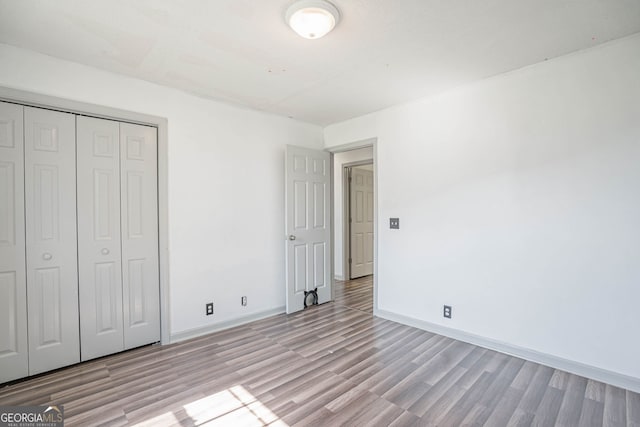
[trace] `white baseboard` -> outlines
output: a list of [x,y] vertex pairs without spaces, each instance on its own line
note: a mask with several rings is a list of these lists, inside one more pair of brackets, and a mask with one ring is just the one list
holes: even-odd
[[209,325],[203,327],[195,328],[179,332],[171,335],[170,342],[174,343],[220,331],[252,322],[276,315],[285,313],[285,306],[259,312],[225,321],[220,322]]
[[344,277],[340,275],[335,275],[334,278],[335,280],[340,281],[344,281]]
[[640,379],[615,372],[588,365],[529,349],[494,340],[451,328],[387,311],[378,309],[374,314],[378,317],[424,330],[489,349],[558,369],[635,392],[640,394]]

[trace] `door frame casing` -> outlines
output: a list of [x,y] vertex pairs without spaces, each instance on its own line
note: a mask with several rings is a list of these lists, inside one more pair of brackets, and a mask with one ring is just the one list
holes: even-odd
[[[331,212],[331,236],[335,236],[335,212],[333,208],[334,192],[334,154],[363,148],[372,147],[373,151],[374,193],[374,247],[373,292],[373,315],[376,316],[378,312],[378,266],[379,262],[378,239],[379,232],[378,225],[378,142],[378,138],[376,137],[325,148],[330,154],[331,176],[331,201],[332,205]],[[331,267],[332,292],[335,293],[335,261],[332,257]],[[331,238],[331,252],[334,253],[335,238]],[[371,164],[371,160],[366,160],[364,164]],[[332,300],[335,300],[333,293]],[[343,215],[345,210],[343,205]],[[345,275],[345,281],[348,276]]]
[[158,236],[160,296],[160,328],[161,344],[169,344],[171,335],[170,326],[169,242],[168,201],[168,122],[167,118],[83,102],[0,86],[0,101],[34,107],[130,123],[155,127],[157,131],[158,156],[157,160],[158,166]]
[[[348,173],[350,168],[351,169],[358,166],[373,165],[373,159],[357,161],[343,164],[343,169],[342,173],[343,177],[342,186],[343,201],[342,206],[343,225],[343,276],[345,281],[351,280],[351,266],[349,262],[349,259],[351,255],[351,222],[349,221],[351,208],[350,191],[351,191]],[[375,172],[374,174],[374,183],[375,181]],[[374,193],[374,202],[375,200],[375,191]],[[374,259],[374,266],[375,264],[375,257]]]

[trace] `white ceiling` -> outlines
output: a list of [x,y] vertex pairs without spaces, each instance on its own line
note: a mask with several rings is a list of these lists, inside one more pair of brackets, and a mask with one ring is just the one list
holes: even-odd
[[0,42],[176,88],[205,97],[241,105],[322,125],[333,123],[442,91],[457,85],[505,72],[640,31],[640,0],[332,0],[341,11],[342,19],[334,31],[322,39],[308,40],[301,38],[285,25],[283,15],[291,0],[0,0]]

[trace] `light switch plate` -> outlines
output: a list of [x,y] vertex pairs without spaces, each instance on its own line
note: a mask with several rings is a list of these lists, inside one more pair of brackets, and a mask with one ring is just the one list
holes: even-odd
[[390,229],[399,229],[399,218],[390,218]]

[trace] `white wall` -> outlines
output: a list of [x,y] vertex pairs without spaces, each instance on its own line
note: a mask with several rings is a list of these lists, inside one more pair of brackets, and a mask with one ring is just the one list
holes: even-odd
[[[175,90],[0,44],[0,85],[100,105],[166,117],[168,121],[171,334],[175,334],[257,313],[283,308],[285,303],[284,272],[284,146],[288,144],[322,148],[322,130],[318,127],[289,119],[238,108],[192,96]],[[215,316],[205,316],[205,303],[211,300],[215,302]],[[241,295],[248,295],[248,307],[240,307]]]
[[[444,325],[459,331],[634,378],[640,380],[640,342],[637,331],[640,319],[640,34],[469,85],[447,93],[327,127],[324,144],[329,147],[377,136],[377,152],[379,235],[378,280],[379,310],[433,325]],[[400,216],[401,230],[385,228],[388,216]],[[453,320],[442,318],[442,304],[453,305]]]
[[338,280],[344,280],[344,234],[345,230],[343,204],[344,199],[343,188],[343,165],[351,163],[361,161],[369,160],[373,161],[373,147],[367,147],[338,153],[334,154],[333,162],[334,166],[334,227],[334,274]]

